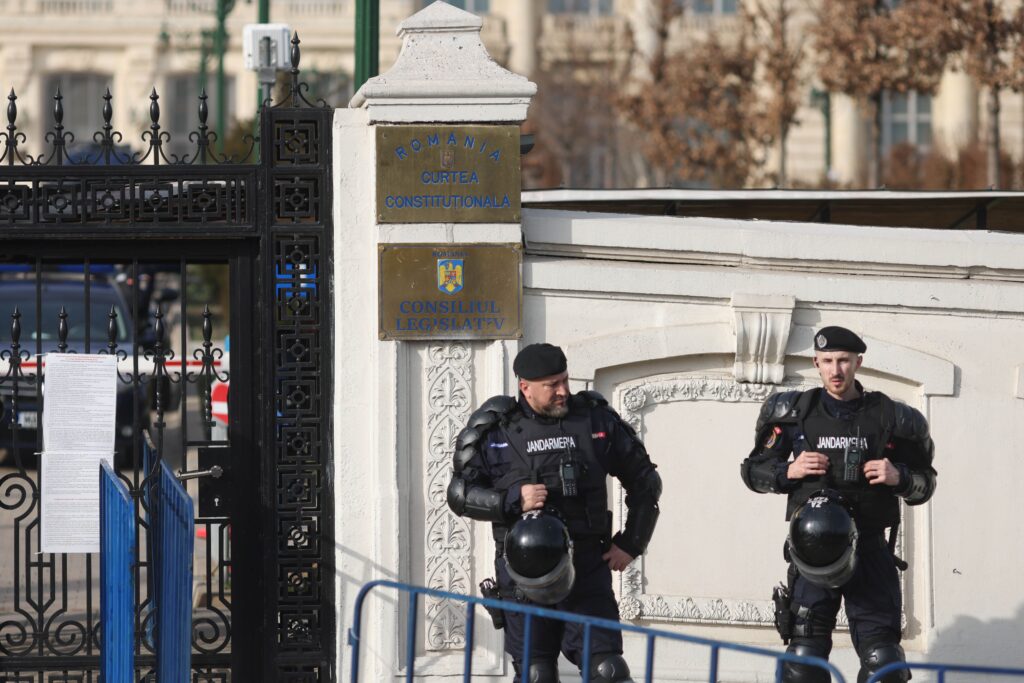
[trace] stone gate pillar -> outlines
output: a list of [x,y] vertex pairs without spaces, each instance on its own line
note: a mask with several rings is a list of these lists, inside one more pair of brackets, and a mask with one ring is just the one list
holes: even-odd
[[[454,438],[475,405],[491,395],[513,392],[511,365],[522,323],[519,152],[518,130],[537,86],[494,63],[480,41],[481,18],[437,1],[399,25],[403,51],[390,71],[365,83],[347,109],[336,112],[334,127],[334,214],[338,232],[333,263],[335,302],[335,518],[339,680],[348,676],[351,664],[345,634],[351,625],[354,596],[366,581],[385,578],[461,593],[474,593],[478,582],[493,571],[489,527],[452,516],[444,502]],[[365,609],[361,668],[364,680],[386,680],[405,671],[407,603],[393,593],[381,592]],[[430,678],[461,673],[466,632],[464,607],[427,599],[419,605],[416,643],[416,673]],[[501,637],[480,610],[475,631],[474,674],[502,675]]]

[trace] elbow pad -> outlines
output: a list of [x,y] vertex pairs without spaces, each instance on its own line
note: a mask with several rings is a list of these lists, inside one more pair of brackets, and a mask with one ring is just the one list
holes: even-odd
[[629,509],[624,531],[617,533],[613,538],[611,542],[634,558],[644,554],[651,539],[660,513],[659,507],[656,501],[645,500],[643,503]]
[[741,478],[748,488],[757,493],[780,493],[774,457],[759,458],[752,453],[741,464]]
[[925,503],[932,497],[937,485],[937,481],[934,471],[911,471],[900,471],[907,479],[895,493],[903,498],[907,505],[919,505]]
[[504,513],[501,493],[493,489],[468,485],[464,479],[454,476],[447,489],[447,501],[451,510],[458,516],[464,516],[483,521],[500,522],[504,521]]
[[644,553],[653,535],[660,512],[658,503],[662,490],[662,481],[656,470],[650,470],[638,484],[636,492],[631,492],[627,497],[628,512],[624,531],[615,535],[612,542],[633,557],[638,557]]

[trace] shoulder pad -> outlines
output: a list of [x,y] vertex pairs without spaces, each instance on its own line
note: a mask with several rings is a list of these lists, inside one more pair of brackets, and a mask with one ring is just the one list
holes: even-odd
[[518,403],[514,397],[499,395],[491,398],[486,401],[475,411],[471,414],[467,422],[467,426],[460,431],[456,438],[455,449],[453,456],[453,463],[456,473],[459,473],[479,449],[482,441],[488,432],[503,421],[507,420],[509,415],[518,410]]
[[803,392],[794,390],[790,391],[774,393],[767,398],[762,405],[755,428],[758,433],[765,425],[785,421],[792,421],[793,417],[792,412]]
[[921,412],[906,404],[898,401],[893,401],[894,413],[893,436],[900,438],[922,442],[929,438],[929,426],[926,419]]
[[608,401],[599,392],[591,390],[586,390],[578,393],[578,395],[587,401],[588,405],[592,408],[604,406],[608,406]]
[[467,422],[467,428],[479,429],[481,435],[517,409],[519,403],[511,396],[498,395],[487,400],[475,411],[471,414]]
[[488,429],[486,427],[482,428],[478,427],[467,427],[460,431],[456,438],[456,449],[461,450],[466,447],[473,446],[481,440]]
[[518,408],[518,402],[515,397],[506,395],[496,395],[486,400],[477,411],[487,411],[502,414],[509,414]]

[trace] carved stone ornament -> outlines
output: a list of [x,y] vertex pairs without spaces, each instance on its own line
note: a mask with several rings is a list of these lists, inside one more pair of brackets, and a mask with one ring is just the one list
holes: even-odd
[[[713,624],[747,626],[774,626],[774,606],[771,600],[749,600],[686,596],[668,596],[644,593],[644,568],[645,556],[641,556],[621,573],[619,606],[621,618],[629,620],[650,619],[696,624]],[[682,375],[642,380],[625,385],[616,392],[617,407],[622,417],[642,438],[644,434],[644,409],[660,404],[680,401],[761,402],[771,394],[779,391],[812,389],[818,384],[788,383],[783,386],[760,384],[741,384],[729,378]],[[616,501],[618,519],[626,519],[625,492],[620,486],[616,486],[618,494]],[[905,550],[904,526],[901,522],[897,537],[896,554],[903,558]],[[837,615],[837,629],[849,629],[849,624],[844,606]],[[901,625],[906,628],[908,622],[905,600],[901,612]],[[901,572],[899,578],[902,593],[906,591],[905,573]]]
[[[446,504],[446,490],[451,471],[451,458],[457,434],[465,425],[472,408],[472,351],[467,343],[440,343],[430,345],[427,350],[426,383],[428,394],[426,482],[425,539],[425,574],[427,587],[448,592],[471,594],[472,549],[471,530],[468,520],[455,516]],[[463,605],[427,596],[425,600],[426,634],[426,648],[432,651],[462,649],[465,643],[465,611]]]
[[[711,597],[657,595],[644,593],[644,559],[642,555],[621,574],[619,607],[621,617],[628,620],[653,619],[694,624],[712,624],[754,626],[771,626],[774,622],[774,608],[771,600],[748,600]],[[618,408],[622,417],[642,436],[645,409],[659,404],[682,401],[751,402],[759,403],[779,390],[808,389],[811,385],[789,384],[784,387],[765,384],[739,383],[731,378],[681,375],[644,380],[626,385],[617,392]],[[619,519],[625,519],[625,492],[619,487],[617,502]],[[847,626],[845,611],[841,611],[837,618],[841,627]]]
[[737,293],[732,296],[731,304],[734,316],[734,331],[736,339],[736,354],[733,374],[738,382],[781,384],[785,375],[785,352],[789,338],[795,299],[789,296],[744,294]]

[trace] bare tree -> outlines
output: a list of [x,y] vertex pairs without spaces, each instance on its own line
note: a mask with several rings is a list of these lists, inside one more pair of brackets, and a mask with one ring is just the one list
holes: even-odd
[[818,74],[827,90],[853,96],[870,122],[871,140],[868,150],[868,186],[877,187],[881,176],[881,102],[884,91],[935,93],[950,53],[955,48],[944,7],[935,0],[903,0],[897,4],[889,0],[820,0],[812,30],[815,52],[819,57]]
[[1000,128],[1001,92],[1008,88],[1019,89],[1021,84],[1020,65],[1014,65],[1014,53],[1019,51],[1024,23],[1021,12],[1011,13],[997,0],[940,0],[951,21],[955,67],[961,69],[976,82],[986,88],[986,122],[984,138],[987,152],[987,182],[990,187],[999,187],[1002,183],[1000,164]]
[[614,183],[617,172],[617,132],[621,125],[613,106],[618,66],[612,61],[620,49],[615,43],[626,38],[612,31],[595,41],[591,25],[577,26],[571,16],[566,16],[559,37],[560,41],[543,62],[533,79],[538,83],[538,93],[531,106],[526,128],[536,134],[535,147],[523,160],[524,185],[528,187],[549,187],[561,185],[580,187],[605,187]]
[[639,75],[626,86],[617,107],[640,135],[640,147],[647,162],[656,169],[663,180],[682,180],[723,187],[743,186],[764,162],[762,149],[764,125],[755,85],[756,56],[744,23],[736,35],[723,39],[716,32],[702,39],[694,39],[678,51],[668,52],[668,40],[672,22],[679,13],[679,3],[668,0],[656,0],[652,14],[652,29],[657,41],[638,57],[645,61]]
[[802,89],[801,68],[805,58],[805,45],[802,37],[793,35],[793,21],[798,8],[796,0],[749,0],[744,10],[744,18],[753,41],[759,65],[759,79],[766,86],[767,98],[763,112],[766,137],[774,137],[777,145],[778,166],[776,183],[782,188],[787,185],[787,141],[790,128],[796,123]]
[[672,152],[662,146],[674,137],[672,114],[674,110],[676,96],[671,90],[668,46],[673,25],[682,14],[681,3],[671,0],[648,0],[640,8],[637,18],[638,25],[632,29],[632,56],[620,74],[623,88],[615,102],[616,109],[637,129],[643,140],[640,146],[643,157],[654,172],[656,185],[666,186],[673,163]]

